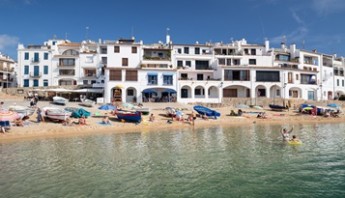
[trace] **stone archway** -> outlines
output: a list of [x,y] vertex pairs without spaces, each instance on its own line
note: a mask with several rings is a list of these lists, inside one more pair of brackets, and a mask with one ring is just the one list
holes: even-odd
[[180,94],[181,92],[181,98],[190,98],[192,97],[191,90],[192,90],[190,86],[184,85],[183,87],[182,85],[180,92],[181,90]]

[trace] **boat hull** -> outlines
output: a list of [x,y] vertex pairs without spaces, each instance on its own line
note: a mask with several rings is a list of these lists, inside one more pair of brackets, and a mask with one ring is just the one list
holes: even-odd
[[281,111],[286,110],[286,107],[279,105],[269,104],[269,106],[272,110],[277,111]]
[[193,107],[196,112],[198,112],[198,114],[203,115],[205,115],[209,117],[220,117],[221,115],[220,113],[216,111],[203,106],[198,105]]
[[119,111],[115,113],[118,119],[121,121],[123,120],[127,122],[137,122],[135,123],[141,122],[141,112],[131,112]]

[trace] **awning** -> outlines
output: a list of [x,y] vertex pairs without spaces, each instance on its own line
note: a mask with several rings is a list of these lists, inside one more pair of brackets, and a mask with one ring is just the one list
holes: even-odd
[[153,93],[157,94],[157,92],[153,89],[146,89],[141,92],[143,93],[149,93],[147,94]]
[[176,93],[176,91],[172,89],[167,88],[162,91],[162,92],[175,93]]

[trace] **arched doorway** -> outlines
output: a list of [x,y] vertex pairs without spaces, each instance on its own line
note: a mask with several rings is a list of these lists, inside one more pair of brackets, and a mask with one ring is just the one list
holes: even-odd
[[218,98],[219,96],[219,91],[217,87],[216,86],[212,86],[208,88],[208,98]]
[[250,96],[250,89],[247,87],[239,85],[230,85],[232,86],[228,86],[223,89],[223,97],[226,98],[249,98]]
[[122,102],[122,87],[120,86],[115,86],[116,87],[112,88],[111,95],[112,98],[111,101],[116,102]]
[[133,87],[129,87],[128,89],[127,87],[126,94],[126,102],[131,103],[137,103],[137,90]]
[[205,91],[204,87],[200,86],[196,86],[198,87],[195,87],[194,91],[195,95],[195,98],[205,98]]
[[185,87],[184,85],[181,89],[181,98],[191,98],[191,87],[185,85]]

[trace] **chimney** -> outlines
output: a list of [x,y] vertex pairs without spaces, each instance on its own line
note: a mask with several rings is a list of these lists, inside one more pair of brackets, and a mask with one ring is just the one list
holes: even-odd
[[265,51],[268,52],[269,50],[269,40],[265,40]]
[[293,55],[296,51],[296,44],[292,44],[291,46],[290,44],[290,51]]
[[285,42],[281,42],[281,49],[286,49],[286,47]]

